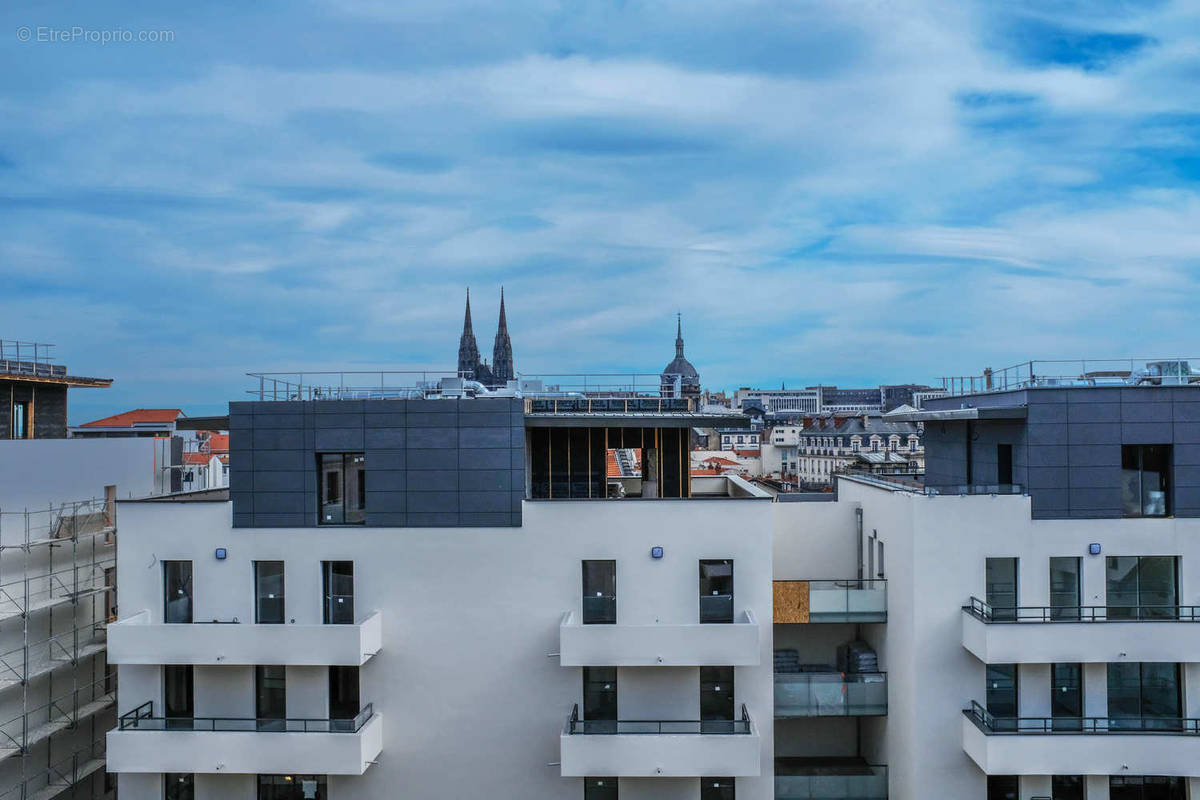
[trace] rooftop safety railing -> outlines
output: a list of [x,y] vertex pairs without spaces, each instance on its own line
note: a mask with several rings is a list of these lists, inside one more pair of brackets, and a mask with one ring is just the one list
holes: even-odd
[[887,681],[885,672],[859,673],[821,672],[776,672],[774,677],[776,718],[883,715],[887,713]]
[[996,370],[987,369],[982,375],[968,376],[951,376],[941,378],[942,388],[951,395],[1009,391],[1030,388],[1053,387],[1154,386],[1200,384],[1200,358],[1157,358],[1051,360],[1029,361]]
[[440,381],[444,378],[458,378],[463,376],[454,370],[421,370],[417,371],[329,371],[265,373],[246,373],[257,383],[246,392],[261,401],[328,400],[407,398],[420,398],[429,393],[440,393]]
[[752,732],[751,719],[744,703],[741,707],[741,718],[726,720],[580,720],[579,707],[575,704],[566,727],[566,734],[573,735],[747,735]]
[[154,715],[153,701],[148,701],[118,717],[118,730],[165,731],[238,732],[330,733],[357,733],[373,716],[373,703],[368,703],[353,718],[337,719],[307,718],[250,718],[228,717],[163,717]]
[[920,477],[881,474],[848,469],[838,471],[835,476],[893,491],[901,491],[932,496],[955,496],[1006,495],[1021,496],[1026,492],[1023,484],[991,484],[981,483],[942,485],[925,485]]
[[42,343],[0,339],[0,374],[30,377],[66,377],[66,367],[53,363],[53,353],[54,345]]
[[1045,623],[1068,622],[1200,622],[1200,606],[1190,605],[1125,605],[1117,604],[1101,606],[994,606],[972,596],[968,605],[961,606],[963,611],[985,623]]
[[974,700],[970,707],[962,712],[986,734],[1030,734],[1034,735],[1051,734],[1102,734],[1118,735],[1139,734],[1162,735],[1200,735],[1200,719],[1175,717],[1131,717],[1117,716],[1095,717],[1003,717],[994,715]]

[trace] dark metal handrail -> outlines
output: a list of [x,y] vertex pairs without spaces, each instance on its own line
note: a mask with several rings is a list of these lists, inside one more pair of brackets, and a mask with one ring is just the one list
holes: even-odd
[[970,708],[962,712],[988,735],[1029,734],[1034,735],[1049,734],[1124,735],[1128,734],[1149,735],[1200,735],[1200,718],[1162,717],[997,717],[976,701],[972,701]]
[[1039,606],[995,607],[972,596],[969,605],[962,606],[963,611],[986,623],[1044,622],[1048,623],[1071,622],[1200,622],[1200,605],[1115,605],[1093,606]]
[[731,735],[747,735],[751,733],[751,719],[744,703],[741,707],[741,718],[736,720],[579,720],[579,706],[575,703],[567,724],[567,733],[571,735]]
[[153,715],[153,701],[148,701],[118,717],[118,730],[173,730],[215,732],[295,732],[356,733],[373,717],[373,704],[369,703],[352,719],[196,717],[157,717]]

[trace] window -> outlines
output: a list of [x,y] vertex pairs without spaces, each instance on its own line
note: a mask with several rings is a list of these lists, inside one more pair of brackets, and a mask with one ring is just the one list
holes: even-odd
[[1138,730],[1179,730],[1181,723],[1181,689],[1179,665],[1175,663],[1144,663],[1109,663],[1107,667],[1109,728],[1114,729],[1126,728]]
[[997,478],[996,482],[1001,485],[1009,485],[1013,484],[1013,446],[1010,444],[997,444]]
[[354,720],[360,710],[360,691],[359,668],[355,666],[335,666],[328,667],[329,699],[329,717],[332,730],[353,730]]
[[255,589],[255,622],[261,624],[281,624],[285,622],[284,561],[254,561]]
[[192,597],[192,561],[163,561],[164,589],[164,623],[189,623],[193,622]]
[[1122,445],[1121,497],[1124,515],[1128,517],[1167,516],[1170,512],[1170,466],[1172,459],[1172,445]]
[[700,560],[699,565],[699,587],[700,623],[733,623],[733,560],[725,560]]
[[1178,617],[1177,558],[1169,556],[1109,556],[1106,561],[1107,618],[1112,619],[1173,619]]
[[1083,776],[1077,775],[1056,775],[1051,777],[1051,788],[1052,800],[1085,800],[1085,782]]
[[1008,730],[1015,731],[1017,727],[1018,707],[1017,693],[1018,681],[1016,664],[988,664],[986,668],[986,708],[995,718],[994,723],[996,730]]
[[1076,557],[1050,557],[1050,619],[1055,620],[1078,620],[1080,616],[1080,599],[1081,595],[1080,572],[1080,559]]
[[1017,558],[987,558],[986,563],[986,601],[992,610],[992,618],[997,621],[1012,621],[1016,620],[1017,598]]
[[584,800],[618,800],[618,779],[614,777],[591,777],[585,778],[584,789]]
[[701,782],[701,800],[735,800],[735,779],[730,777],[702,777]]
[[319,520],[321,524],[361,524],[365,522],[366,491],[365,482],[365,455],[361,453],[320,454],[320,500],[321,504]]
[[1051,665],[1051,713],[1053,720],[1052,729],[1056,731],[1063,730],[1082,730],[1081,718],[1083,714],[1082,681],[1082,669],[1079,663],[1056,663]]
[[283,731],[286,726],[286,668],[281,665],[260,665],[255,667],[256,685],[256,707],[257,729],[264,731]]
[[194,800],[194,775],[190,773],[164,773],[164,800]]
[[323,624],[354,624],[354,578],[352,561],[322,561],[323,599]]
[[734,719],[734,668],[731,666],[703,667],[699,668],[701,733],[731,733]]
[[326,777],[322,775],[259,775],[257,800],[324,800],[328,798]]
[[1018,776],[990,775],[987,779],[987,800],[1018,800],[1019,796],[1018,783]]
[[11,415],[11,438],[16,439],[23,439],[30,438],[32,432],[30,423],[29,410],[29,403],[26,401],[17,401],[12,404]]
[[169,729],[182,729],[191,730],[193,726],[192,719],[194,715],[194,694],[193,669],[192,665],[163,665],[164,728]]
[[1109,776],[1109,800],[1186,800],[1185,779],[1180,777],[1152,776]]
[[615,560],[583,560],[582,565],[582,624],[616,624]]
[[587,733],[615,733],[618,707],[617,669],[613,667],[584,667],[583,672],[583,718],[586,723],[583,730]]

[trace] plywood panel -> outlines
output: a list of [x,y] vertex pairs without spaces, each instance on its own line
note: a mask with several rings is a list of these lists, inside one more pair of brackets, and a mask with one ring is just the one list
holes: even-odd
[[773,614],[775,623],[808,623],[810,619],[810,604],[809,581],[773,581],[774,610]]

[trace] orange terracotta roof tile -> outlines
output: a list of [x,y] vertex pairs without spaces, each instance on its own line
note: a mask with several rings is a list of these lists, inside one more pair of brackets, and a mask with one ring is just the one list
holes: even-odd
[[86,423],[82,427],[131,427],[137,424],[161,424],[173,422],[183,415],[181,409],[137,409]]

